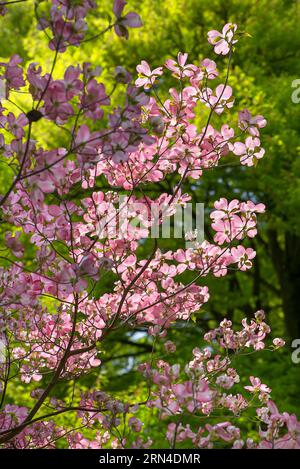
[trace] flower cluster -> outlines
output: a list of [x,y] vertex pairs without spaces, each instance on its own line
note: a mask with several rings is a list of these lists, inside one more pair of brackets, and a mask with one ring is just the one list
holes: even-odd
[[[265,346],[264,341],[270,330],[269,326],[264,322],[264,311],[257,311],[249,327],[245,318],[242,322],[243,329],[233,332],[231,321],[223,320],[218,328],[207,333],[205,339],[211,343],[212,347],[194,348],[193,353],[193,359],[185,365],[184,370],[177,364],[170,365],[167,361],[159,360],[154,369],[149,362],[140,365],[140,370],[152,385],[150,398],[147,405],[152,408],[158,409],[160,418],[168,422],[166,433],[166,437],[172,448],[177,443],[188,441],[196,448],[212,448],[222,443],[223,446],[237,449],[245,446],[249,448],[300,448],[300,424],[294,415],[280,414],[270,397],[271,389],[258,378],[251,376],[250,381],[251,385],[243,386],[249,395],[244,395],[239,392],[234,393],[234,387],[240,383],[240,377],[236,369],[231,366],[235,356],[250,348],[255,351],[259,350]],[[243,435],[242,430],[231,422],[229,417],[236,418],[250,411],[255,408],[258,420],[255,439]],[[207,423],[200,427],[192,428],[190,424],[183,424],[188,420],[187,415],[192,414],[198,416],[204,415],[213,420],[216,415],[220,415],[220,411],[226,412],[227,420],[214,424]],[[167,341],[165,350],[172,352]],[[267,427],[266,431],[261,429],[262,424]],[[228,354],[229,349],[233,354]]]
[[83,39],[87,28],[87,24],[85,18],[88,12],[97,6],[94,0],[80,0],[75,3],[70,0],[52,0],[49,15],[43,15],[39,18],[38,29],[42,30],[46,30],[48,34],[50,30],[52,34],[52,38],[49,43],[50,49],[64,52],[68,46],[79,46]]

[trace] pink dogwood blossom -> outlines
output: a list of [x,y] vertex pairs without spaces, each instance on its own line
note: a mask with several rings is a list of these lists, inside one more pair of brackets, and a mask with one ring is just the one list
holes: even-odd
[[154,84],[155,81],[158,76],[162,75],[163,71],[162,67],[159,67],[151,71],[151,70],[147,62],[143,60],[136,68],[139,74],[139,78],[135,81],[135,85],[138,87],[143,87],[147,89],[151,88]]
[[171,59],[166,60],[165,65],[165,67],[172,71],[173,72],[173,76],[179,79],[183,78],[184,77],[190,77],[197,71],[197,67],[195,65],[191,64],[186,64],[187,58],[188,58],[188,54],[187,53],[183,53],[179,52],[177,58],[177,63],[175,60]]
[[137,28],[142,26],[142,22],[140,17],[137,13],[133,12],[129,12],[124,16],[122,16],[123,10],[127,3],[125,0],[114,0],[113,11],[115,15],[117,20],[114,29],[116,34],[121,37],[125,37],[126,40],[129,37],[128,28]]
[[240,142],[236,142],[233,147],[233,153],[240,157],[240,161],[242,165],[253,166],[257,160],[261,159],[265,155],[265,150],[260,147],[260,139],[256,137],[247,137],[244,143]]
[[208,42],[214,46],[214,50],[216,54],[227,55],[232,45],[236,43],[238,39],[235,39],[235,35],[237,28],[237,24],[227,23],[223,28],[221,33],[216,30],[209,31],[208,36]]

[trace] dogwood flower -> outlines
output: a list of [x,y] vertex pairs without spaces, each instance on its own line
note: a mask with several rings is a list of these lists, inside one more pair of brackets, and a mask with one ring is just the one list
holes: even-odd
[[273,345],[277,348],[279,348],[284,347],[285,343],[286,342],[282,339],[280,338],[277,338],[273,339]]
[[139,74],[139,78],[135,81],[135,85],[138,87],[143,87],[146,89],[148,89],[152,87],[157,77],[163,74],[163,70],[161,66],[151,71],[149,65],[146,61],[142,60],[141,64],[139,64],[136,68]]
[[241,130],[249,132],[253,137],[259,137],[260,133],[258,129],[265,127],[267,123],[266,119],[261,115],[258,115],[254,117],[251,114],[247,109],[242,110],[244,111],[240,111],[238,115],[239,127]]
[[228,85],[221,84],[216,87],[215,96],[210,88],[204,88],[201,92],[201,102],[205,103],[206,107],[211,108],[215,113],[219,115],[223,112],[225,108],[231,108],[234,103],[234,99],[232,96],[232,88]]
[[233,146],[233,153],[240,157],[240,161],[242,165],[253,166],[255,162],[263,157],[265,153],[264,149],[260,147],[260,139],[256,137],[247,137],[244,143],[240,142],[236,142]]
[[15,235],[16,236],[11,236],[11,233],[9,232],[5,234],[5,243],[8,248],[11,249],[12,253],[18,258],[22,258],[24,254],[24,247],[23,245],[19,239],[20,238],[21,232],[18,231]]
[[8,63],[0,62],[0,67],[4,67],[4,73],[0,75],[0,80],[5,80],[6,88],[6,96],[8,96],[9,90],[12,89],[19,90],[25,84],[23,76],[23,71],[20,65],[23,61],[23,60],[19,55],[15,54],[11,56],[11,57]]
[[130,12],[123,16],[122,15],[123,10],[127,3],[125,0],[114,0],[113,11],[117,19],[116,23],[114,27],[115,33],[120,37],[124,37],[128,40],[129,35],[127,27],[137,28],[142,26],[142,22],[140,16],[134,12]]
[[214,50],[216,54],[227,55],[230,50],[231,46],[237,42],[237,39],[234,39],[236,30],[237,30],[237,25],[232,23],[227,23],[223,28],[221,33],[216,30],[212,30],[208,32],[208,42],[214,46]]
[[244,386],[245,389],[252,393],[256,393],[258,392],[268,394],[271,392],[271,389],[264,384],[262,384],[260,379],[256,377],[252,376],[250,376],[250,378],[251,386]]
[[189,77],[193,76],[196,71],[197,73],[197,68],[195,65],[191,64],[186,64],[187,58],[188,58],[188,54],[179,52],[177,58],[177,63],[175,60],[171,59],[167,59],[164,66],[173,72],[173,76],[177,78]]
[[251,248],[246,248],[243,246],[237,246],[239,247],[234,247],[231,249],[231,253],[233,257],[235,262],[237,262],[238,266],[240,270],[244,271],[252,267],[252,263],[251,260],[256,256],[256,252]]
[[132,77],[131,75],[125,68],[121,66],[117,66],[115,69],[115,78],[118,83],[122,83],[125,84],[130,83]]

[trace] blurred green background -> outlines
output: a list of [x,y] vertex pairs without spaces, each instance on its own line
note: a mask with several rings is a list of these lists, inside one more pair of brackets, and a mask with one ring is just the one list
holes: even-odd
[[[260,218],[259,235],[249,244],[258,252],[252,270],[246,273],[234,272],[222,279],[206,278],[204,283],[210,287],[211,299],[192,324],[178,325],[170,334],[178,344],[178,353],[175,358],[183,363],[189,359],[192,347],[201,344],[202,333],[210,326],[214,326],[225,316],[238,324],[243,317],[251,317],[257,309],[264,309],[274,337],[284,337],[288,347],[274,354],[265,352],[244,359],[240,364],[244,376],[258,376],[273,389],[272,395],[280,409],[300,414],[300,364],[292,363],[290,341],[300,337],[300,309],[299,304],[300,274],[300,104],[292,101],[293,81],[300,78],[300,2],[295,0],[147,0],[129,0],[127,10],[137,11],[143,19],[143,28],[130,31],[129,41],[121,40],[111,32],[94,42],[88,42],[79,49],[71,48],[59,58],[55,76],[61,76],[65,62],[74,64],[89,61],[102,67],[104,80],[109,84],[115,65],[122,65],[135,76],[135,67],[144,58],[153,68],[162,65],[166,58],[175,57],[179,51],[189,53],[189,61],[196,64],[205,57],[216,58],[206,39],[207,32],[212,29],[220,30],[226,22],[238,23],[239,30],[249,33],[238,44],[233,58],[229,84],[233,87],[236,100],[235,111],[247,107],[254,114],[263,114],[269,123],[262,133],[262,145],[266,150],[266,156],[253,168],[231,166],[206,173],[199,183],[187,181],[183,190],[192,194],[195,201],[204,202],[209,210],[213,201],[220,197],[258,200],[266,204],[268,212]],[[108,390],[126,395],[137,392],[136,384],[142,378],[135,371],[136,363],[146,359],[152,349],[143,334],[123,332],[110,338],[103,353],[105,358],[102,370],[86,378],[85,387],[89,387],[97,381]],[[42,33],[36,30],[29,4],[13,6],[1,25],[0,35],[0,57],[5,59],[16,52],[27,62],[39,62],[48,70],[51,64],[52,54]],[[89,19],[91,34],[95,34],[107,25],[112,8],[112,0],[98,1],[98,9]],[[41,125],[38,137],[49,145],[63,137],[50,127]],[[167,240],[160,245],[164,249],[175,249],[182,246],[178,240]],[[152,191],[168,191],[177,178],[166,181]],[[163,96],[169,88],[168,80],[161,80],[157,91]],[[218,58],[217,63],[220,70],[225,67],[226,59]],[[148,246],[146,242],[139,252],[146,257]],[[159,429],[153,428],[163,445],[164,436],[159,434]],[[4,184],[6,175],[1,172],[0,184]],[[207,227],[206,235],[209,240],[211,235]],[[116,102],[120,99],[117,92],[114,98]],[[201,115],[196,122],[201,127]],[[160,345],[156,351],[161,354]]]

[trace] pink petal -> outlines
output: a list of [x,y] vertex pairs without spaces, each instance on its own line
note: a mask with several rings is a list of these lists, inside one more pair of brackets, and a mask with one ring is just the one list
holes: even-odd
[[149,76],[151,75],[151,70],[148,63],[144,60],[142,60],[140,64],[136,67],[136,71],[137,69],[138,73],[140,73],[144,75]]
[[114,0],[113,11],[116,17],[120,17],[125,6],[127,2],[123,0]]
[[140,27],[142,26],[142,22],[140,17],[137,13],[131,12],[129,12],[124,18],[122,21],[122,25],[123,24],[126,26],[134,28]]

